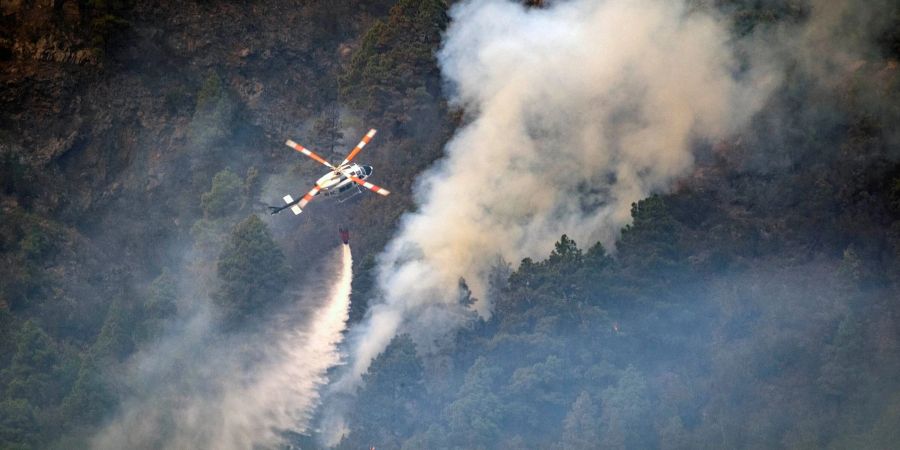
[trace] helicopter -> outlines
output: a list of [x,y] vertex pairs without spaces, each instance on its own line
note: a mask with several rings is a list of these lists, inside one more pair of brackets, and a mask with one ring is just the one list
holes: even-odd
[[[383,196],[389,195],[390,191],[366,181],[373,174],[373,167],[368,165],[360,165],[352,162],[359,152],[369,143],[376,133],[376,129],[370,129],[357,145],[339,165],[335,166],[331,164],[322,157],[291,140],[287,140],[285,144],[295,150],[328,167],[331,171],[319,178],[311,190],[300,198],[295,200],[291,195],[285,195],[283,199],[286,205],[281,207],[269,206],[270,214],[276,214],[289,207],[295,215],[299,215],[304,207],[320,193],[324,196],[339,196],[355,189],[354,196],[362,192],[361,186]],[[341,198],[341,202],[346,201],[349,197]]]

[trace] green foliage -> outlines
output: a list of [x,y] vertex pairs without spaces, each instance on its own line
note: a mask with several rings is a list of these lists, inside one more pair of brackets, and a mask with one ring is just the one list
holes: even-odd
[[260,173],[258,167],[252,166],[247,171],[247,173],[243,182],[242,193],[245,199],[250,198],[257,198],[261,185]]
[[216,73],[211,72],[204,81],[196,96],[196,104],[189,130],[189,138],[194,145],[203,149],[208,149],[230,136],[234,130],[235,105],[222,80]]
[[103,326],[91,350],[92,356],[102,361],[113,361],[122,360],[130,354],[134,348],[132,333],[133,318],[130,313],[119,300],[113,300],[109,306]]
[[9,367],[0,372],[0,378],[6,385],[4,391],[7,398],[27,400],[32,406],[45,407],[58,403],[69,387],[74,374],[71,361],[66,358],[53,341],[38,325],[31,321],[26,321],[19,329],[14,338],[16,350]]
[[561,390],[553,388],[567,381],[565,362],[556,355],[550,355],[545,360],[527,367],[520,367],[513,372],[507,389],[509,393],[519,398],[526,396],[533,402],[537,402],[542,408],[561,407],[568,402],[561,394]]
[[34,408],[24,399],[16,399],[14,400],[4,400],[0,401],[0,445],[5,449],[26,449],[31,448],[31,445],[40,431],[40,427],[35,414]]
[[613,259],[607,252],[602,243],[598,242],[589,248],[584,258],[585,267],[594,272],[599,272],[613,265]]
[[582,251],[578,249],[575,242],[564,234],[556,244],[547,261],[548,267],[561,268],[564,270],[573,270],[579,266],[583,261]]
[[169,268],[164,268],[161,274],[151,283],[150,290],[150,295],[145,302],[144,307],[144,312],[148,315],[155,318],[165,318],[174,315],[176,311],[177,291],[176,281]]
[[[686,255],[717,243],[690,240],[685,210],[676,212],[668,198],[654,196],[633,205],[634,223],[622,232],[617,259],[610,256],[599,242],[583,253],[568,236],[562,236],[546,260],[525,259],[505,280],[494,280],[494,317],[482,325],[460,333],[443,378],[457,381],[459,389],[443,395],[434,391],[419,407],[413,429],[394,427],[386,412],[360,409],[351,423],[352,444],[410,448],[503,448],[523,444],[539,448],[660,448],[808,446],[822,449],[835,436],[852,436],[883,444],[893,409],[858,409],[865,404],[884,405],[884,400],[865,399],[862,394],[900,388],[895,380],[882,385],[871,374],[872,334],[855,315],[828,322],[841,308],[865,308],[855,302],[862,291],[874,289],[865,281],[848,286],[833,274],[844,270],[850,277],[864,256],[854,250],[814,273],[798,267],[782,279],[772,279],[777,270],[747,268],[749,281],[704,264],[686,268]],[[889,324],[878,340],[900,346]],[[371,379],[382,369],[372,366]],[[883,413],[879,427],[870,426]],[[878,369],[883,376],[891,365]],[[793,418],[807,412],[802,422]],[[821,333],[832,326],[834,333]]]
[[73,384],[77,373],[77,361],[70,352],[65,351],[33,321],[26,321],[18,326],[11,335],[16,350],[8,366],[0,371],[0,448],[33,448],[57,435],[62,421],[58,413],[58,407]]
[[116,403],[116,398],[110,388],[102,367],[97,365],[96,358],[88,357],[82,362],[77,378],[71,391],[65,398],[61,406],[62,414],[74,425],[83,426],[97,423],[113,409]]
[[65,230],[61,227],[36,215],[27,213],[20,210],[4,211],[4,220],[0,226],[0,247],[10,252],[16,252],[24,260],[30,263],[41,263],[53,256],[60,249],[60,243],[66,239]]
[[851,246],[844,250],[840,268],[841,274],[849,280],[857,283],[863,280],[865,267],[863,267],[863,263],[856,250]]
[[423,374],[423,366],[416,352],[416,348],[408,335],[401,335],[394,338],[384,352],[373,360],[367,373],[363,375],[364,386],[358,394],[358,400],[361,405],[371,405],[361,414],[354,414],[350,417],[356,425],[354,431],[341,442],[341,448],[363,448],[371,446],[374,441],[387,448],[398,448],[402,445],[397,436],[409,436],[416,421],[416,413],[419,409],[425,393],[422,380]]
[[650,419],[651,402],[648,396],[648,388],[644,378],[634,367],[629,367],[622,375],[616,385],[605,389],[601,396],[603,408],[603,412],[600,418],[602,433],[602,448],[648,448],[655,447]]
[[340,94],[352,105],[359,109],[375,114],[388,114],[397,120],[406,120],[412,112],[403,107],[405,98],[417,98],[416,104],[421,105],[423,96],[431,98],[427,85],[438,73],[433,54],[440,41],[441,33],[448,21],[444,0],[401,0],[392,7],[387,21],[377,21],[366,33],[359,48],[353,55],[349,71],[340,78]]
[[244,185],[241,179],[230,170],[226,169],[219,172],[213,177],[211,189],[201,196],[201,206],[206,217],[211,218],[217,218],[228,214],[240,208],[243,202],[243,191]]
[[[515,272],[501,260],[491,274],[489,296],[496,306],[490,319],[470,321],[435,354],[420,357],[408,335],[396,339],[367,372],[344,448],[381,448],[894,448],[900,419],[898,371],[897,294],[900,270],[900,189],[893,142],[875,136],[890,133],[895,122],[874,116],[872,105],[851,105],[833,111],[817,101],[814,114],[838,116],[825,127],[794,118],[809,80],[794,81],[771,101],[786,104],[789,119],[770,134],[788,134],[788,145],[751,140],[749,131],[734,149],[716,157],[727,161],[697,161],[708,180],[686,180],[687,190],[637,201],[612,257],[599,242],[584,251],[564,235],[546,258],[525,259]],[[122,193],[98,183],[104,195],[84,195],[89,207],[78,205],[86,188],[71,177],[80,163],[109,163],[90,149],[82,152],[83,126],[71,152],[44,167],[30,167],[25,152],[3,152],[0,162],[0,263],[0,448],[47,448],[54,435],[74,427],[90,431],[116,408],[115,372],[138,344],[151,342],[177,310],[175,279],[167,269],[141,294],[132,296],[115,270],[71,271],[94,260],[112,255],[104,270],[160,243],[154,238],[120,251],[92,253],[72,245],[74,227],[110,237],[108,243],[143,240],[113,228],[121,204],[137,191],[125,171]],[[406,122],[442,99],[434,54],[447,21],[445,1],[398,0],[385,18],[372,22],[389,2],[337,2],[300,14],[316,25],[308,33],[320,47],[298,57],[314,67],[340,71],[341,100],[386,122]],[[231,172],[217,174],[199,203],[205,216],[194,229],[198,242],[212,243],[193,269],[200,274],[217,255],[220,287],[214,297],[229,325],[242,325],[271,308],[284,288],[284,259],[261,220],[253,217],[222,236],[277,162],[259,159],[243,180]],[[167,73],[164,105],[173,113],[193,113],[185,159],[212,169],[193,170],[195,186],[203,186],[223,159],[202,154],[234,134],[238,107],[226,81],[213,71],[196,84],[197,73]],[[725,0],[714,4],[729,13],[738,36],[804,19],[805,3]],[[399,139],[379,173],[408,192],[414,174],[439,152],[450,130],[428,131],[430,141]],[[93,44],[108,49],[127,26],[129,1],[90,0],[79,4]],[[866,103],[859,92],[870,82],[895,110],[896,69],[862,66],[846,82],[850,103]],[[190,197],[175,209],[163,197],[158,214],[141,217],[148,227],[197,218],[197,189],[189,187]],[[375,259],[369,254],[354,280],[353,320],[363,317],[375,283]],[[371,207],[365,219],[389,230],[405,206]],[[767,146],[784,161],[785,169],[741,160],[740,152],[760,153]],[[336,42],[360,42],[349,63],[326,63]],[[313,126],[322,142],[336,139],[335,121],[323,116]],[[55,104],[57,89],[33,89],[36,105]],[[376,253],[390,234],[372,232],[360,237]],[[895,56],[898,42],[895,26],[878,45]],[[38,183],[56,187],[61,172],[71,182],[59,198]],[[114,125],[112,133],[87,138],[128,140],[133,136]],[[251,57],[236,76],[257,78]],[[334,91],[306,77],[307,92]],[[84,285],[59,281],[65,275],[89,280]],[[460,302],[474,300],[462,280]],[[90,315],[74,315],[75,307],[96,309]],[[170,258],[147,267],[172,266]],[[364,36],[349,35],[370,24]]]
[[335,106],[330,113],[323,114],[316,119],[313,125],[310,138],[315,145],[319,148],[334,151],[335,144],[345,136],[340,130],[340,126],[338,112]]
[[573,404],[563,423],[562,448],[569,450],[587,450],[596,448],[599,444],[599,412],[592,400],[590,395],[586,392],[582,392]]
[[34,260],[36,260],[47,254],[53,247],[54,240],[40,229],[31,229],[21,243],[21,248],[27,258]]
[[280,302],[280,296],[284,288],[287,275],[287,268],[284,261],[284,255],[273,240],[267,226],[256,216],[252,215],[234,227],[228,241],[218,258],[217,271],[221,284],[214,297],[227,323],[234,325],[246,322],[253,316],[262,314],[270,307]]
[[597,275],[596,271],[602,270],[611,261],[600,243],[596,243],[589,255],[590,266],[585,264],[586,260],[582,250],[578,248],[575,242],[566,235],[562,235],[547,260],[537,263],[528,258],[522,261],[518,270],[509,275],[510,286],[515,289],[527,288],[564,299],[572,299],[583,294],[578,280],[585,277],[593,278]]
[[450,437],[452,441],[465,448],[475,448],[489,446],[496,442],[502,433],[501,428],[504,413],[502,400],[496,395],[494,387],[501,372],[497,367],[493,367],[489,361],[482,357],[476,360],[466,375],[465,380],[455,401],[448,406],[446,413],[449,427]]
[[467,308],[471,307],[478,300],[472,297],[472,293],[466,282],[464,278],[460,277],[458,284],[458,300],[459,304]]
[[195,110],[202,110],[214,107],[221,99],[225,94],[224,87],[221,78],[214,72],[208,75],[197,94]]
[[634,222],[623,229],[617,246],[623,264],[645,272],[664,274],[670,273],[679,267],[681,256],[677,241],[679,225],[672,216],[664,199],[656,194],[632,205],[631,214]]

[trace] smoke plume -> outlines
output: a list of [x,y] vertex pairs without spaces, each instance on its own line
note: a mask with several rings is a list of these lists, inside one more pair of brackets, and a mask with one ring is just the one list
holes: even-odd
[[600,241],[611,247],[619,229],[630,220],[630,204],[652,193],[666,190],[675,178],[685,175],[693,165],[692,146],[698,140],[718,140],[737,130],[758,109],[772,83],[770,79],[738,70],[727,32],[711,15],[687,12],[677,1],[599,2],[584,1],[561,3],[545,10],[527,10],[511,1],[464,2],[452,10],[453,21],[438,59],[452,90],[452,101],[473,116],[447,146],[445,159],[421,177],[418,194],[420,210],[404,218],[400,231],[380,259],[379,283],[385,302],[374,307],[368,321],[376,339],[364,339],[356,354],[359,371],[380,351],[409,313],[422,314],[434,303],[455,303],[459,277],[463,276],[478,299],[479,312],[489,314],[484,277],[499,255],[510,262],[545,255],[564,232],[583,243]]
[[[152,354],[139,356],[135,364],[135,385],[147,385],[132,401],[124,403],[122,414],[96,437],[93,444],[95,449],[152,448],[243,449],[275,446],[281,442],[284,431],[304,432],[319,401],[318,389],[326,382],[326,370],[340,363],[339,345],[348,319],[352,270],[352,258],[349,246],[344,245],[336,279],[322,292],[311,291],[292,309],[271,324],[272,333],[226,337],[195,331],[206,326],[197,323],[187,327],[190,332],[172,337],[172,341],[156,348]],[[306,321],[297,322],[307,301],[317,305]]]
[[334,388],[351,392],[370,363],[401,328],[422,343],[459,324],[467,315],[458,301],[458,280],[463,276],[476,298],[479,314],[491,314],[485,276],[499,257],[514,263],[526,257],[543,257],[564,232],[583,245],[599,241],[611,248],[619,230],[630,221],[630,205],[651,193],[666,191],[675,179],[688,173],[693,164],[692,148],[699,143],[723,139],[741,128],[761,106],[778,81],[766,70],[747,69],[735,57],[735,46],[723,20],[707,12],[689,11],[684,3],[658,0],[557,2],[544,9],[528,9],[510,0],[462,1],[451,9],[452,20],[438,58],[452,105],[464,109],[469,119],[446,146],[446,156],[420,178],[416,191],[419,210],[404,217],[398,233],[379,259],[378,285],[384,298],[351,333],[352,368]]

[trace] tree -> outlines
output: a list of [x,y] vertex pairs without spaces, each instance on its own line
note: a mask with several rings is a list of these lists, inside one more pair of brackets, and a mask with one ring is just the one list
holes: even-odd
[[142,322],[136,341],[142,341],[157,336],[162,329],[165,321],[175,315],[177,311],[177,289],[175,280],[168,268],[164,268],[161,274],[151,283],[149,294],[143,305],[141,318]]
[[284,255],[273,240],[267,226],[254,214],[234,227],[227,243],[218,258],[217,271],[221,284],[213,298],[220,309],[226,324],[235,325],[279,302],[279,298],[286,284],[287,271]]
[[372,446],[379,448],[401,448],[401,437],[410,437],[414,430],[414,426],[421,417],[422,412],[420,408],[425,396],[423,381],[424,368],[411,338],[404,334],[395,337],[382,354],[373,360],[367,373],[363,375],[363,386],[358,395],[357,403],[361,408],[351,415],[352,432],[341,444],[341,448],[368,448]]
[[672,216],[664,199],[656,194],[648,198],[632,204],[631,214],[633,219],[633,223],[625,227],[617,244],[621,259],[624,265],[643,272],[649,275],[669,273],[679,265],[679,252],[677,239],[679,228],[679,224]]
[[420,98],[424,95],[430,98],[427,88],[430,80],[438,79],[438,71],[433,54],[440,44],[442,32],[448,22],[444,0],[400,0],[391,9],[387,21],[377,21],[366,33],[358,50],[354,53],[349,71],[340,80],[340,92],[354,107],[374,113],[386,114],[397,120],[406,120],[411,112],[404,108],[406,98]]
[[589,248],[584,257],[585,268],[595,273],[603,270],[611,266],[614,260],[609,255],[601,242],[598,242]]
[[155,317],[165,318],[175,314],[176,310],[177,294],[176,281],[168,268],[163,268],[161,274],[150,284],[150,295],[144,304],[145,313]]
[[458,283],[458,300],[459,304],[465,308],[470,308],[478,300],[472,296],[471,290],[463,277],[460,277]]
[[241,207],[243,202],[242,195],[243,182],[236,174],[227,169],[218,172],[213,178],[211,190],[201,195],[201,206],[206,217],[215,218],[223,216]]
[[96,363],[95,358],[89,355],[83,360],[76,380],[71,390],[62,402],[62,413],[69,423],[79,425],[85,425],[96,423],[112,410],[116,403],[116,399],[106,380],[106,372]]
[[552,267],[565,266],[578,266],[583,260],[582,250],[578,249],[574,240],[570,239],[567,235],[563,234],[560,239],[555,245],[547,261],[547,265]]
[[497,380],[501,371],[484,357],[479,357],[467,372],[464,383],[456,399],[447,408],[444,414],[448,425],[451,440],[463,448],[489,448],[495,446],[496,441],[502,436],[501,422],[504,414],[502,401],[497,397],[496,390]]
[[603,411],[601,417],[602,430],[601,447],[614,449],[625,448],[648,448],[657,447],[652,439],[652,426],[650,419],[651,402],[648,396],[648,388],[645,378],[634,367],[628,367],[622,374],[616,385],[605,389],[601,395]]
[[669,418],[664,425],[660,427],[658,432],[660,443],[660,448],[664,450],[670,450],[691,448],[690,442],[681,419],[677,414]]
[[208,148],[232,134],[232,125],[235,115],[235,106],[220,77],[214,73],[210,73],[199,90],[195,109],[190,126],[188,135],[193,144],[202,148]]
[[121,361],[131,353],[134,348],[134,342],[131,334],[132,332],[133,318],[119,300],[114,300],[110,305],[107,312],[106,318],[99,334],[91,349],[91,354],[102,360]]
[[583,391],[574,402],[563,423],[562,448],[566,450],[585,450],[597,448],[599,444],[599,434],[598,411],[591,399],[589,393]]
[[0,401],[0,445],[5,449],[22,449],[33,448],[28,444],[36,440],[40,430],[40,426],[35,416],[34,408],[25,399],[19,399],[15,400],[6,400]]
[[32,405],[39,408],[50,406],[59,402],[71,384],[74,370],[50,337],[34,321],[26,321],[15,336],[16,350],[9,368],[3,370],[0,379],[7,381],[5,395],[11,399],[25,399]]

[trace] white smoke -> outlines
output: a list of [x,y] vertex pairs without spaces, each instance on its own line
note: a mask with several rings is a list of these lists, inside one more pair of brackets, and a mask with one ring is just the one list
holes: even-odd
[[[378,284],[384,300],[372,307],[364,321],[352,330],[352,367],[335,389],[351,392],[372,361],[400,329],[424,341],[458,325],[465,315],[457,301],[458,279],[463,276],[478,301],[476,307],[483,316],[491,313],[485,276],[499,256],[508,261],[545,257],[564,232],[584,246],[600,240],[610,249],[620,229],[630,221],[630,204],[654,192],[663,192],[693,167],[692,147],[699,142],[724,138],[742,127],[761,106],[778,81],[765,73],[740,68],[726,23],[708,12],[691,11],[680,1],[656,0],[555,2],[545,9],[528,9],[511,0],[462,1],[451,9],[451,23],[438,57],[454,105],[465,109],[471,121],[460,129],[446,147],[446,156],[420,178],[417,193],[418,210],[404,217],[398,234],[379,258]],[[340,437],[326,432],[325,440],[333,443]]]
[[289,313],[272,325],[272,329],[285,330],[272,335],[226,339],[204,359],[195,348],[189,348],[186,355],[165,355],[174,360],[196,358],[183,362],[190,366],[189,380],[171,380],[172,385],[154,382],[155,388],[139,399],[125,404],[123,414],[96,437],[92,446],[97,449],[117,449],[126,448],[213,449],[234,450],[276,446],[282,442],[282,432],[290,430],[303,433],[307,428],[312,414],[319,401],[318,389],[327,382],[326,371],[342,361],[337,347],[341,343],[348,318],[352,275],[352,257],[349,245],[343,245],[338,276],[328,291],[313,301],[320,306],[310,316],[308,322],[299,323]]
[[419,211],[404,217],[399,233],[380,258],[379,282],[385,301],[373,307],[363,328],[370,330],[354,351],[359,375],[409,317],[436,304],[454,304],[460,276],[464,277],[477,298],[480,313],[489,314],[484,277],[499,255],[509,261],[545,256],[564,232],[583,244],[599,241],[611,247],[619,231],[630,219],[630,204],[652,193],[663,191],[693,166],[692,145],[699,140],[717,140],[737,131],[758,110],[775,83],[757,73],[739,71],[725,26],[707,13],[688,12],[682,3],[656,0],[626,1],[577,1],[557,3],[547,9],[527,9],[509,0],[466,1],[452,8],[452,22],[438,60],[453,92],[451,100],[474,117],[447,145],[445,158],[423,176],[418,187]]

